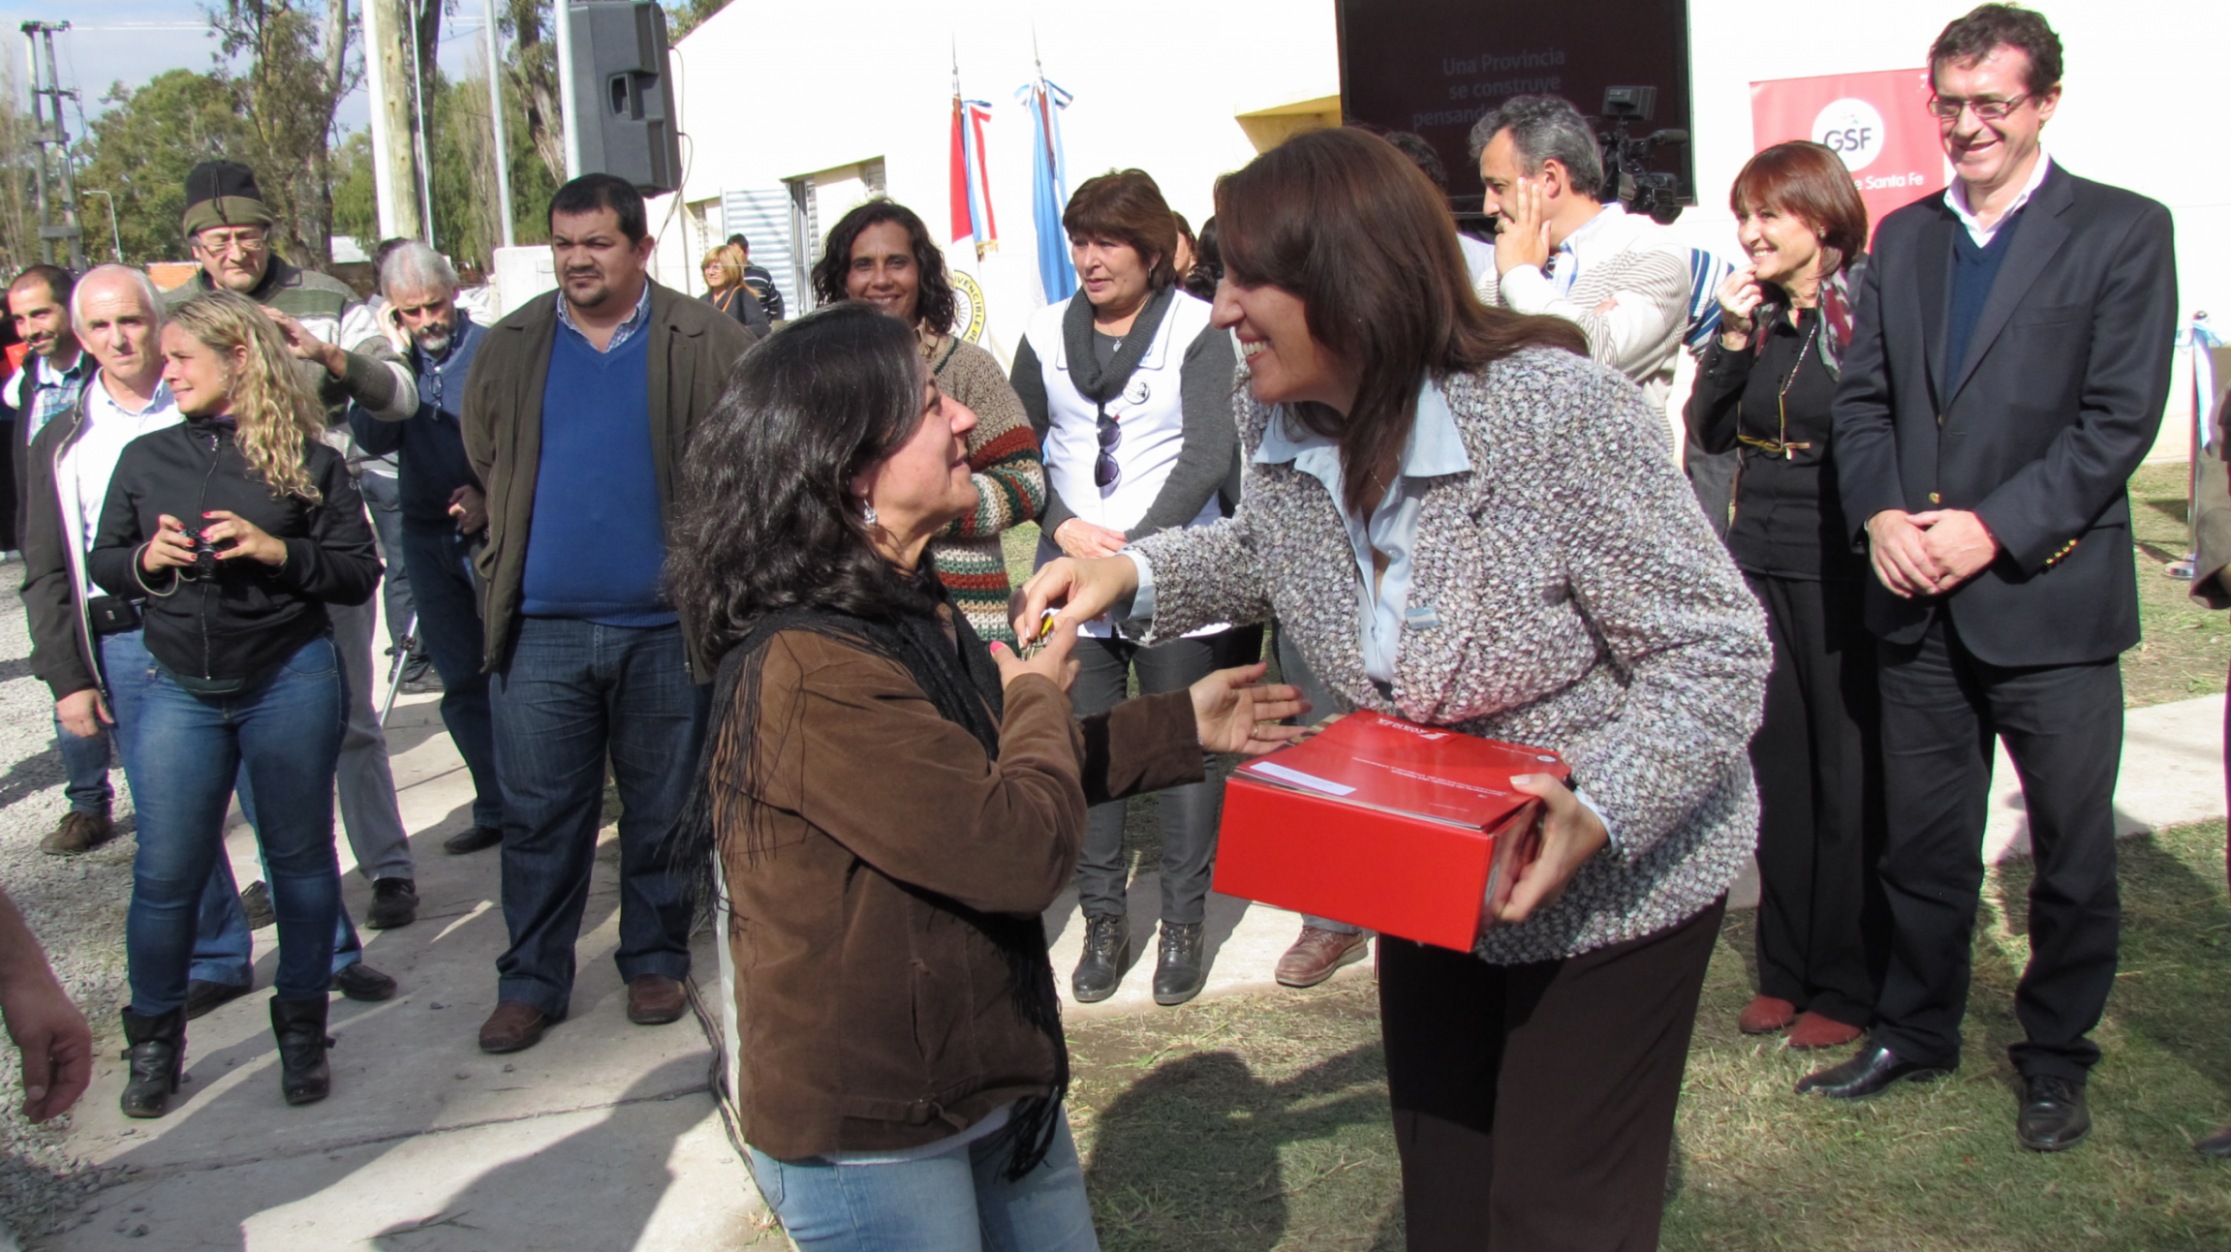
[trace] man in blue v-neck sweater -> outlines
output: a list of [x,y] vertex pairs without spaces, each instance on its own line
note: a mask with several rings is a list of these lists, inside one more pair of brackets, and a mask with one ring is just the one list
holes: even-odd
[[703,727],[709,690],[692,679],[703,667],[661,586],[677,465],[695,423],[711,410],[730,367],[751,342],[733,318],[651,282],[645,269],[654,245],[639,192],[621,179],[592,173],[560,187],[550,206],[550,227],[559,294],[530,303],[490,328],[468,380],[464,427],[467,452],[487,492],[489,541],[478,562],[487,586],[484,621],[499,784],[503,792],[502,901],[510,943],[498,961],[498,1006],[479,1031],[480,1047],[499,1054],[529,1047],[569,1011],[575,954],[601,815],[603,766],[609,756],[622,804],[618,967],[628,986],[628,1016],[643,1026],[674,1022],[686,1011],[688,909],[661,850],[685,800]]

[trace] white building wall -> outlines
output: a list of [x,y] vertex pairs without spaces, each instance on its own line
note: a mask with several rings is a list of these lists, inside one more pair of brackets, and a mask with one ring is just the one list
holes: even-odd
[[[993,105],[985,140],[1002,266],[1019,279],[1035,271],[1030,116],[1013,93],[1034,79],[1033,37],[1047,77],[1075,97],[1060,116],[1071,188],[1097,173],[1136,165],[1154,175],[1173,207],[1197,225],[1210,214],[1213,179],[1255,155],[1235,115],[1338,93],[1332,0],[1135,0],[1119,12],[1016,0],[975,0],[946,6],[876,0],[819,6],[736,0],[674,48],[686,170],[682,201],[693,202],[735,187],[778,187],[784,180],[882,157],[889,196],[915,209],[941,240],[949,224],[950,108],[956,51],[964,96]],[[655,260],[660,281],[692,292],[703,285],[672,229]],[[1001,308],[1003,289],[992,289],[994,321],[1010,343],[1028,309]],[[824,231],[849,206],[825,196],[818,209]],[[651,204],[655,230],[673,197]]]
[[[957,50],[964,94],[994,105],[986,141],[1004,266],[1032,267],[1030,118],[1012,93],[1033,77],[1033,36],[1049,77],[1076,96],[1062,116],[1072,186],[1106,169],[1137,165],[1155,175],[1173,206],[1197,224],[1208,215],[1214,176],[1244,163],[1255,151],[1235,115],[1337,94],[1337,51],[1332,0],[1136,0],[1119,12],[1018,0],[973,0],[952,6],[867,0],[828,7],[737,0],[675,48],[689,201],[882,157],[890,196],[915,208],[940,235],[947,223],[951,63]],[[2219,0],[2040,0],[2067,47],[2066,90],[2045,142],[2071,171],[2153,195],[2175,212],[2183,309],[2216,308],[2218,323],[2231,322],[2231,165],[2216,152],[2211,123],[2227,7]],[[1858,9],[1761,9],[1750,0],[1689,0],[1698,201],[1675,227],[1694,244],[1732,253],[1733,226],[1724,191],[1752,150],[1749,83],[1758,80],[1921,66],[1940,27],[1968,6],[1964,0],[1877,0]],[[660,280],[694,291],[701,286],[676,219],[658,259]],[[654,224],[666,217],[668,198],[653,203]]]
[[[2222,157],[2210,118],[2218,113],[2221,51],[2231,31],[2231,4],[2214,0],[2031,0],[2058,32],[2064,45],[2064,91],[2055,117],[2043,130],[2046,149],[2073,173],[2141,192],[2168,205],[2175,215],[2182,308],[2213,310],[2216,323],[2231,321],[2231,162]],[[1773,16],[1747,0],[1690,0],[1692,82],[1699,202],[1676,226],[1692,242],[1732,254],[1734,225],[1725,194],[1751,149],[1749,82],[1762,80],[1925,66],[1928,47],[1946,23],[1971,7],[1967,0],[1877,0],[1860,7],[1781,11]]]

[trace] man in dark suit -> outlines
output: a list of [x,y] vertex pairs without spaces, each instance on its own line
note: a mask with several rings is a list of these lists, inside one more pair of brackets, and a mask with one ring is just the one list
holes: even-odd
[[1847,517],[1861,521],[1877,581],[1868,585],[1867,624],[1883,640],[1881,690],[1889,832],[1881,870],[1894,924],[1893,948],[1871,1038],[1856,1057],[1797,1085],[1838,1099],[1872,1095],[1901,1080],[1939,1077],[1958,1065],[1994,740],[2003,736],[2023,784],[2036,863],[2029,914],[2030,958],[2015,999],[2025,1038],[2009,1049],[2023,1086],[2016,1131],[2024,1147],[2055,1151],[2080,1141],[2091,1127],[2084,1082],[2100,1052],[2086,1037],[2099,1020],[2115,974],[2119,922],[2112,799],[2123,733],[2119,655],[2140,638],[2126,481],[2153,443],[2167,394],[2177,304],[2170,215],[2158,202],[2071,175],[2045,156],[2038,140],[2060,97],[2061,43],[2037,13],[1988,3],[1948,26],[1931,49],[1932,105],[1956,179],[1946,193],[1902,208],[1882,221],[1834,411],[1836,458]]

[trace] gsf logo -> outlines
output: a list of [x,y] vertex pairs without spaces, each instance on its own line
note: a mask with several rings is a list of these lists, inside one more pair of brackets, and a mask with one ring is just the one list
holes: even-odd
[[1882,153],[1886,140],[1884,123],[1878,110],[1867,101],[1856,98],[1843,98],[1830,103],[1815,118],[1810,132],[1816,141],[1838,153],[1849,170],[1855,173],[1864,169]]

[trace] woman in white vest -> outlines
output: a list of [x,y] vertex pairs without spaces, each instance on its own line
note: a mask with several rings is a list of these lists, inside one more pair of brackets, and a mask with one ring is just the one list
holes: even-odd
[[[1231,398],[1236,363],[1230,335],[1210,326],[1210,305],[1176,288],[1174,217],[1150,175],[1128,169],[1093,178],[1078,188],[1062,215],[1081,286],[1077,295],[1038,311],[1017,351],[1011,380],[1042,443],[1049,493],[1037,560],[1104,556],[1159,530],[1208,524],[1227,514],[1237,497],[1238,447]],[[1166,791],[1161,795],[1160,941],[1152,991],[1158,1004],[1181,1004],[1203,986],[1202,930],[1222,792],[1210,769],[1210,780]],[[1079,715],[1105,711],[1124,699],[1133,672],[1142,694],[1181,689],[1214,670],[1256,660],[1261,630],[1214,626],[1148,649],[1123,640],[1103,620],[1086,626],[1076,652],[1082,668],[1072,694]],[[1104,1000],[1116,990],[1132,949],[1126,911],[1123,803],[1093,807],[1076,878],[1087,931],[1071,989],[1079,1002]]]

